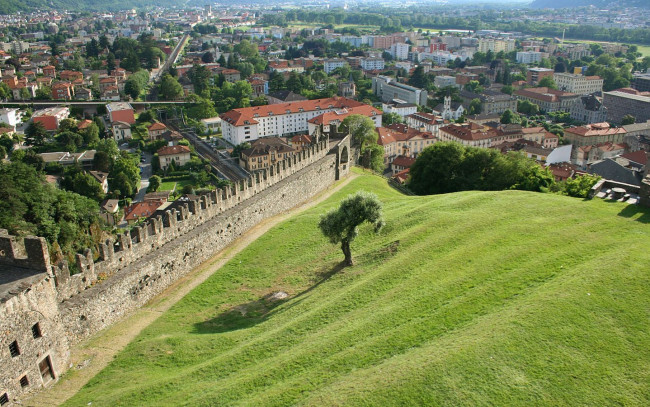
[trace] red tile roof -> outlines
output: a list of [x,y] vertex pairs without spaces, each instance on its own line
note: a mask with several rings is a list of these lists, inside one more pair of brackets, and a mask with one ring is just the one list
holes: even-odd
[[139,202],[129,206],[124,209],[125,216],[125,220],[130,221],[137,220],[138,218],[151,216],[164,202],[163,200],[153,200],[149,201]]
[[150,131],[162,130],[166,130],[168,128],[163,123],[159,122],[155,122],[149,126],[148,129]]
[[403,156],[398,156],[393,160],[392,165],[394,166],[398,166],[406,168],[410,168],[416,160],[415,158]]
[[190,153],[190,148],[186,146],[182,145],[177,145],[173,146],[165,146],[160,148],[157,152],[159,156],[168,155],[173,155],[186,153]]
[[[283,115],[289,113],[294,113],[331,109],[335,109],[354,108],[362,106],[369,106],[355,100],[339,97],[292,102],[269,105],[235,109],[228,111],[220,116],[223,120],[235,126],[241,126],[245,124],[257,124],[256,117],[267,117],[273,115]],[[376,114],[381,114],[380,110],[370,107]]]
[[604,122],[605,123],[597,123],[585,125],[586,126],[573,127],[565,129],[565,134],[566,132],[570,133],[585,137],[619,134],[625,134],[628,132],[623,128],[611,128],[608,123]]
[[621,155],[621,157],[628,159],[628,160],[642,165],[646,165],[648,158],[645,151],[641,150],[638,151],[626,153]]

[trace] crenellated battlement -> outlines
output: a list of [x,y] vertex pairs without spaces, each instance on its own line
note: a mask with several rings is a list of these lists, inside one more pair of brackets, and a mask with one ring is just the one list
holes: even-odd
[[[0,277],[4,265],[19,275],[25,270],[25,274],[45,273],[48,304],[40,304],[38,297],[31,302],[20,301],[17,307],[12,300],[5,305],[14,304],[11,309],[0,309],[0,314],[11,311],[17,322],[23,315],[30,315],[21,331],[28,332],[27,325],[36,322],[62,333],[67,344],[53,344],[55,378],[67,368],[68,343],[73,344],[110,325],[149,300],[263,220],[292,208],[326,188],[350,170],[348,160],[349,136],[331,149],[327,138],[298,153],[225,188],[215,190],[191,199],[185,198],[172,202],[168,208],[157,212],[142,224],[98,244],[98,254],[88,248],[74,258],[79,273],[71,275],[67,262],[51,265],[45,238],[26,237],[23,244],[0,229]],[[14,395],[25,390],[17,386],[21,367],[17,365],[0,374],[0,387],[11,388]],[[34,354],[23,359],[30,365],[39,362],[48,351],[40,348],[29,349]],[[9,330],[0,334],[0,342],[9,345],[19,334]],[[23,293],[36,288],[24,286]],[[20,339],[21,343],[30,344],[29,339]],[[37,315],[48,315],[45,320]],[[51,301],[57,304],[53,309]]]
[[50,258],[47,243],[43,237],[26,236],[21,242],[14,236],[9,235],[6,229],[0,229],[0,265],[10,266],[15,268],[31,270],[51,274]]

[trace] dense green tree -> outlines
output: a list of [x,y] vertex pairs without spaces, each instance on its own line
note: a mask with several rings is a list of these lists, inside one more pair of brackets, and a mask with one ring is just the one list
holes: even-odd
[[476,98],[472,99],[469,105],[467,112],[470,115],[476,115],[481,113],[482,109],[482,104],[480,99]]
[[47,138],[47,132],[44,126],[41,122],[31,122],[28,126],[25,131],[25,144],[33,146],[40,146],[44,145]]
[[552,76],[546,76],[539,81],[537,86],[540,87],[546,87],[550,89],[557,89],[557,85],[554,80]]
[[622,117],[621,125],[626,126],[624,125],[634,124],[636,121],[635,117],[629,114],[626,115]]
[[22,162],[0,163],[0,228],[6,229],[12,234],[21,236],[32,235],[45,237],[49,244],[57,243],[71,259],[74,253],[82,248],[91,246],[90,226],[97,223],[99,210],[97,203],[89,199],[68,191],[60,190],[45,182],[42,175],[33,167]]
[[61,180],[61,186],[66,190],[78,193],[78,194],[89,198],[99,202],[104,199],[105,194],[100,183],[90,174],[84,171],[80,167],[72,166],[65,169],[63,178]]
[[160,89],[160,93],[163,99],[170,100],[176,100],[181,98],[185,95],[182,87],[178,81],[175,78],[168,74],[164,74],[161,80]]
[[515,113],[514,113],[509,109],[507,109],[502,115],[500,119],[500,123],[503,124],[507,124],[518,123],[521,121],[520,120],[519,116]]
[[382,216],[382,204],[379,200],[376,195],[361,191],[353,195],[350,195],[340,203],[339,208],[333,210],[322,216],[319,223],[319,227],[322,233],[334,244],[340,243],[345,257],[344,266],[353,266],[353,261],[350,245],[354,240],[358,234],[358,227],[362,224],[367,222],[373,225],[376,233],[380,231],[384,224]]
[[378,135],[376,131],[374,122],[368,117],[363,115],[355,114],[356,115],[351,115],[345,118],[342,123],[343,128],[347,129],[352,138],[352,144],[362,149],[367,144],[377,143]]
[[574,197],[583,198],[587,198],[591,188],[600,180],[600,176],[586,174],[578,177],[572,178],[567,179],[564,183],[564,192],[568,195]]
[[158,175],[154,175],[149,178],[149,184],[148,191],[151,192],[156,192],[160,186],[161,184],[161,179]]
[[399,114],[395,113],[384,113],[382,116],[382,123],[384,126],[388,126],[392,124],[399,123],[404,123],[404,119]]
[[251,144],[248,142],[244,142],[234,147],[231,153],[231,156],[235,158],[239,158],[241,154],[242,151],[251,148]]

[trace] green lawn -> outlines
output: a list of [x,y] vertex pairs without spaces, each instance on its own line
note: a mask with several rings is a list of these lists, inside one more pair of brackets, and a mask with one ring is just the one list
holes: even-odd
[[[380,177],[362,175],[324,203],[273,228],[149,326],[117,358],[65,405],[74,406],[122,406],[302,405],[323,406],[336,405],[561,406],[650,405],[650,212],[620,204],[517,191],[460,193],[425,197],[405,197],[390,189]],[[343,257],[338,247],[328,243],[317,230],[318,217],[348,194],[361,189],[376,192],[385,204],[386,228],[376,236],[365,226],[352,246],[356,266],[341,270],[338,266]],[[290,296],[280,303],[267,301],[264,296],[282,290]]]
[[191,184],[191,181],[189,177],[184,179],[173,181],[165,181],[164,178],[160,185],[161,186],[157,189],[160,191],[170,191],[174,190],[174,186],[178,192],[179,191],[186,185]]

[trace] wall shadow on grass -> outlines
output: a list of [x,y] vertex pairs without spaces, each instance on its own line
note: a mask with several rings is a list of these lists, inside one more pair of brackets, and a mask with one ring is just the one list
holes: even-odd
[[632,218],[637,221],[646,224],[650,223],[650,208],[646,208],[638,205],[627,205],[618,213],[618,217],[619,216],[627,218]]
[[304,296],[321,285],[345,267],[344,262],[341,262],[333,267],[329,266],[316,273],[316,283],[305,290],[292,297],[288,296],[282,298],[281,292],[276,292],[268,294],[256,300],[235,306],[228,310],[223,312],[216,317],[200,323],[194,324],[194,328],[193,333],[205,334],[229,332],[252,327],[267,320],[276,312],[278,307],[290,300],[294,300],[285,310],[294,306],[302,302]]

